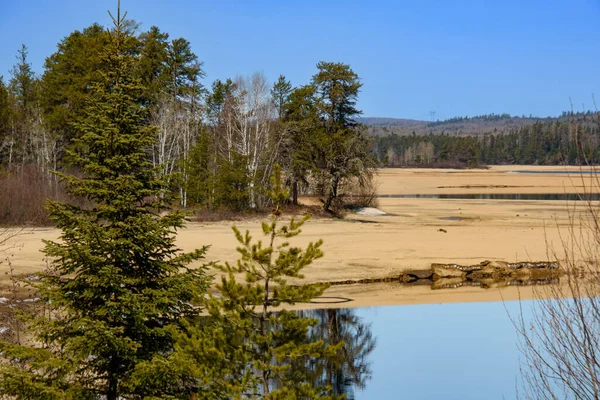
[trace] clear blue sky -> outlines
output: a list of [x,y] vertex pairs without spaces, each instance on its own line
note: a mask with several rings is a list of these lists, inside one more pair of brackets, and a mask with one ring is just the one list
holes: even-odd
[[[319,60],[348,62],[364,83],[358,104],[366,116],[429,119],[432,110],[438,119],[489,113],[531,114],[540,116],[555,115],[568,108],[570,96],[576,109],[593,108],[592,93],[600,97],[599,69],[600,61],[600,0],[594,0],[441,0],[437,1],[397,0],[240,0],[218,1],[182,0],[122,0],[122,7],[146,29],[155,24],[174,37],[184,37],[191,42],[193,50],[205,64],[207,87],[214,80],[261,71],[273,82],[282,73],[296,85],[307,84]],[[58,42],[75,29],[82,29],[94,22],[108,24],[107,10],[116,8],[117,0],[0,0],[0,73],[7,78],[16,53],[22,42],[29,47],[31,61],[36,72],[42,73],[44,59],[55,50]]]

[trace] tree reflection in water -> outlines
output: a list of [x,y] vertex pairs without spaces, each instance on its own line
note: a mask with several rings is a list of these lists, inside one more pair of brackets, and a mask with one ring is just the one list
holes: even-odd
[[293,363],[291,373],[315,386],[331,386],[333,393],[337,395],[346,394],[346,399],[354,399],[354,388],[364,388],[371,377],[371,370],[368,358],[375,347],[376,341],[372,334],[370,324],[364,323],[356,313],[354,309],[323,309],[319,310],[304,310],[299,312],[303,317],[312,318],[318,322],[310,329],[309,336],[311,341],[321,340],[330,345],[344,344],[335,357],[327,359],[314,357]]

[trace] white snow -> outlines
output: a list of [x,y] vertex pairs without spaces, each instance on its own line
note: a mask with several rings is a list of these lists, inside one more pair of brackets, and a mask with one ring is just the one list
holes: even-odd
[[356,214],[364,216],[383,216],[388,214],[379,209],[372,207],[365,207],[358,209],[356,212]]

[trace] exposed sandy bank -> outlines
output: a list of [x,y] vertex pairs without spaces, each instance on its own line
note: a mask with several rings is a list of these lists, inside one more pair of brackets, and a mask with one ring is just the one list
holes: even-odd
[[[404,270],[428,268],[430,264],[451,262],[461,264],[477,263],[484,260],[521,261],[549,260],[547,243],[560,249],[558,225],[564,229],[568,223],[567,202],[561,201],[411,199],[381,198],[378,209],[393,215],[377,216],[350,215],[344,220],[311,220],[305,225],[303,234],[292,242],[300,245],[323,238],[325,257],[306,269],[306,277],[309,282],[382,277],[397,274]],[[548,170],[548,167],[511,166],[493,168],[489,170],[424,170],[404,169],[384,170],[379,172],[379,189],[381,194],[492,193],[552,193],[573,192],[581,189],[581,179],[565,175],[530,175],[505,173],[510,170]],[[425,288],[402,288],[397,285],[382,284],[378,285],[353,285],[332,287],[327,294],[356,299],[344,306],[386,304],[435,303],[449,301],[483,301],[500,299],[498,291],[475,288],[435,291]],[[236,242],[231,231],[231,222],[192,224],[178,235],[178,244],[186,250],[210,244],[207,261],[232,261],[236,259]],[[53,229],[34,229],[31,233],[17,238],[23,245],[22,249],[14,251],[13,264],[18,274],[29,274],[44,267],[43,255],[39,251],[43,246],[41,239],[55,239],[59,233]],[[258,237],[260,230],[259,221],[246,221],[237,226],[242,229],[248,229]],[[7,285],[6,264],[0,267],[0,283]],[[506,289],[508,298],[516,298],[516,289]]]

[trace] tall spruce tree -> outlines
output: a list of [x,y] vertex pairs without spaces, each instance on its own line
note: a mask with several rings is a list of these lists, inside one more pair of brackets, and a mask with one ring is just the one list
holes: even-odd
[[67,398],[103,398],[110,400],[141,397],[143,388],[131,382],[131,376],[137,365],[157,354],[166,354],[173,350],[175,334],[181,321],[198,314],[191,303],[205,292],[208,282],[203,268],[188,268],[189,263],[202,258],[205,248],[189,253],[181,253],[174,244],[176,230],[183,227],[184,215],[177,212],[165,213],[170,198],[162,189],[165,185],[149,162],[147,152],[155,137],[156,129],[146,125],[146,110],[138,104],[144,89],[134,77],[135,59],[127,49],[133,39],[127,29],[119,9],[109,32],[109,40],[100,57],[105,68],[85,99],[85,112],[74,126],[77,133],[76,145],[69,153],[72,163],[81,169],[83,176],[60,175],[73,195],[87,199],[91,206],[81,207],[55,202],[48,203],[50,215],[62,232],[59,241],[46,241],[45,253],[53,262],[53,270],[43,275],[39,288],[40,299],[54,309],[55,318],[39,317],[30,323],[35,342],[43,348],[31,348],[2,344],[0,350],[13,362],[0,366],[0,393],[26,399]]

